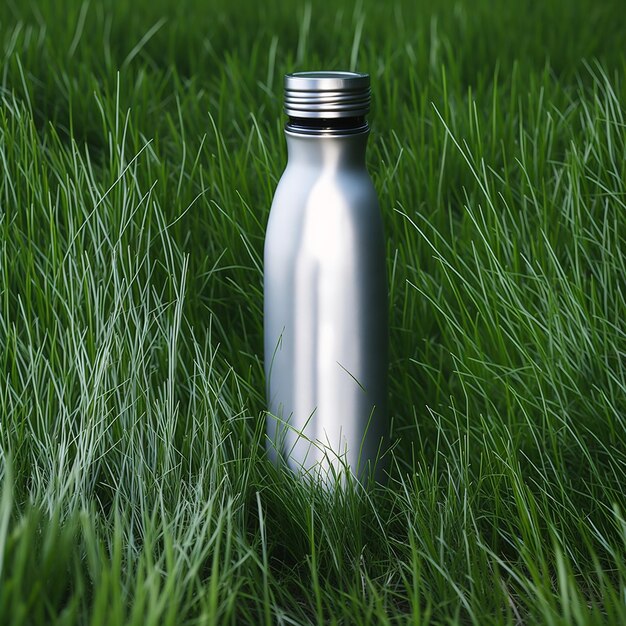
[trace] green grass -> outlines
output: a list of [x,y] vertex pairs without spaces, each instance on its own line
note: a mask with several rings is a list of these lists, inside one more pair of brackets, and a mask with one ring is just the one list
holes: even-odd
[[[0,11],[0,624],[564,624],[626,624],[626,65],[626,14],[620,1],[353,3],[228,2],[7,0]],[[262,344],[262,244],[271,198],[286,159],[281,106],[283,72],[312,68],[357,69],[372,73],[373,105],[368,163],[379,194],[387,236],[391,303],[390,397],[394,446],[388,485],[327,493],[274,468],[264,456]]]

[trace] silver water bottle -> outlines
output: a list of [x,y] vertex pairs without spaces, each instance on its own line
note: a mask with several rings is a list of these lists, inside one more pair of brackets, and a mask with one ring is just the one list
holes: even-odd
[[388,305],[384,235],[377,196],[364,162],[369,129],[365,118],[370,106],[370,80],[367,74],[347,72],[302,72],[286,75],[284,108],[289,120],[285,128],[289,160],[275,192],[266,233],[264,256],[264,317],[265,367],[268,403],[267,430],[268,452],[275,461],[283,459],[294,471],[315,477],[351,473],[359,479],[369,476],[376,465],[375,477],[380,478],[381,463],[374,463],[382,452],[382,437],[387,433]]

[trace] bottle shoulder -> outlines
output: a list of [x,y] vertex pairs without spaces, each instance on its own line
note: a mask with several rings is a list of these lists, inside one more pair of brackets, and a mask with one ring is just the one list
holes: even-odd
[[298,164],[294,165],[288,164],[280,179],[275,192],[272,207],[285,202],[290,205],[299,204],[306,204],[310,202],[337,202],[341,204],[347,202],[351,205],[358,206],[365,204],[378,206],[378,197],[371,176],[365,167],[327,168],[319,168]]

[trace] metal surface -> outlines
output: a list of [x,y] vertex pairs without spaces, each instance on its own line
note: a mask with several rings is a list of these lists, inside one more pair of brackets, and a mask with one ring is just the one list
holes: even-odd
[[384,240],[381,217],[375,190],[365,166],[365,154],[368,132],[339,135],[309,135],[286,131],[289,160],[274,196],[266,235],[264,259],[264,291],[265,363],[269,414],[267,420],[269,454],[276,460],[283,458],[293,470],[319,476],[331,469],[341,473],[347,467],[361,479],[381,450],[381,438],[387,431],[387,293]]
[[368,113],[370,105],[370,75],[350,72],[301,72],[286,75],[284,81],[284,109],[287,115],[294,117],[307,118],[341,118],[363,116]]

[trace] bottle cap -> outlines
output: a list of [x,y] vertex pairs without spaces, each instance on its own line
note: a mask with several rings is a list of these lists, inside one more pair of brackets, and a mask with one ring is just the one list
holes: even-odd
[[285,75],[284,82],[284,110],[289,117],[302,118],[346,118],[363,117],[369,112],[371,95],[369,74],[341,71],[313,71],[311,72],[299,72]]

